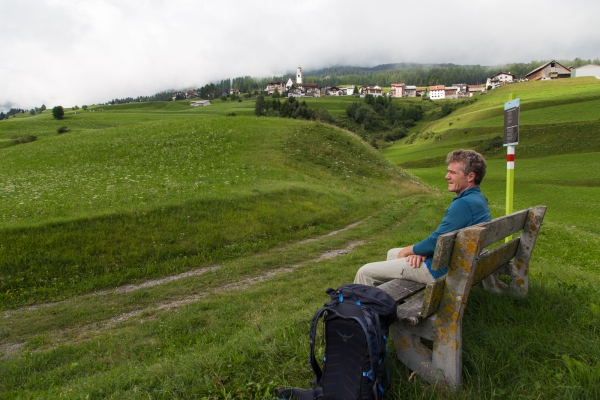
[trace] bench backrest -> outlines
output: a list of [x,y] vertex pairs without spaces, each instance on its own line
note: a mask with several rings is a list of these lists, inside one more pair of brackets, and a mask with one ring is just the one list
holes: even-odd
[[[479,282],[496,271],[507,266],[512,259],[514,268],[521,271],[527,271],[532,251],[546,210],[546,206],[539,206],[524,210],[483,223],[439,236],[437,243],[432,265],[432,269],[436,270],[448,265],[449,270],[447,275],[427,285],[424,292],[423,304],[420,317],[425,318],[432,314],[441,307],[457,312],[456,304],[441,304],[447,302],[466,301],[471,286]],[[515,287],[523,293],[513,293],[517,295],[526,294],[528,284],[527,279],[527,274],[523,274]],[[511,239],[489,250],[485,250],[487,247],[506,239]],[[515,238],[510,237],[521,231],[519,236]]]

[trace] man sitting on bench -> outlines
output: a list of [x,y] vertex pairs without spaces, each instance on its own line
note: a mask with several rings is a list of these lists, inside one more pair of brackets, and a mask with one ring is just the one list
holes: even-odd
[[486,172],[486,163],[481,154],[471,150],[456,150],[448,154],[446,161],[448,166],[445,178],[448,182],[448,191],[455,192],[456,196],[448,208],[442,221],[435,231],[427,238],[413,245],[402,248],[395,248],[388,251],[387,261],[369,263],[360,268],[357,273],[354,282],[367,285],[378,286],[392,279],[401,278],[415,281],[426,284],[446,274],[448,267],[435,271],[431,269],[432,257],[434,253],[438,236],[442,234],[491,220],[491,215],[485,197],[481,192],[479,186]]

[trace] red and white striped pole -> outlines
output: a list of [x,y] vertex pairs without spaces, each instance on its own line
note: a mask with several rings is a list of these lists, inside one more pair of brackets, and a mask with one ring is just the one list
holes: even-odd
[[506,215],[513,213],[514,188],[514,166],[515,146],[510,146],[510,144],[507,148],[507,169],[506,192]]

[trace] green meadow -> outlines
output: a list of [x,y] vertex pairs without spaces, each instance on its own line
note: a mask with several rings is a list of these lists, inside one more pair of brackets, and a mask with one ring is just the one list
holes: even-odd
[[[254,100],[235,102],[215,100],[212,106],[191,108],[188,102],[159,102],[90,107],[87,111],[67,111],[63,121],[52,120],[50,111],[0,122],[0,398],[147,399],[265,399],[278,387],[309,387],[312,374],[308,366],[308,329],[313,314],[328,298],[324,290],[352,281],[356,270],[366,262],[383,259],[388,248],[418,242],[436,227],[452,197],[446,190],[444,156],[454,148],[477,148],[488,158],[488,173],[482,185],[494,217],[505,214],[506,161],[504,148],[489,146],[493,138],[502,134],[502,109],[511,94],[521,99],[521,139],[516,149],[514,210],[541,204],[549,206],[531,263],[529,296],[522,300],[494,296],[475,286],[464,317],[463,389],[455,394],[433,389],[396,361],[390,346],[392,381],[387,390],[390,399],[595,399],[600,397],[600,230],[597,217],[600,213],[600,81],[589,77],[559,81],[520,83],[492,91],[441,119],[426,119],[413,128],[412,135],[383,150],[375,150],[355,135],[323,123],[253,116]],[[307,99],[308,107],[325,108],[333,115],[342,115],[354,98]],[[38,140],[18,144],[16,138],[34,135]],[[58,135],[61,125],[70,129]]]

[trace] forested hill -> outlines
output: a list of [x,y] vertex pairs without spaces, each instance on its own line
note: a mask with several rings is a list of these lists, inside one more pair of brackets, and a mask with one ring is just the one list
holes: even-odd
[[[358,84],[388,86],[393,83],[405,83],[411,85],[424,86],[441,84],[450,85],[457,83],[478,84],[485,84],[487,78],[499,72],[509,72],[515,75],[517,79],[524,78],[526,74],[550,60],[543,60],[526,63],[515,63],[492,66],[444,64],[429,64],[401,63],[385,64],[372,67],[337,66],[315,70],[305,70],[303,80],[307,82],[312,82],[322,85],[334,86],[348,84]],[[600,60],[584,60],[577,58],[573,60],[556,60],[563,65],[577,67],[591,63],[600,64]]]

